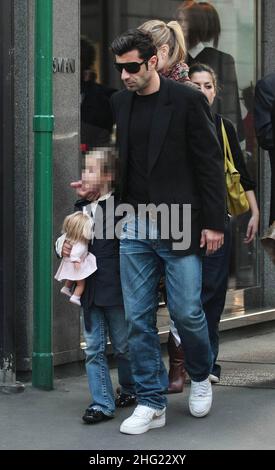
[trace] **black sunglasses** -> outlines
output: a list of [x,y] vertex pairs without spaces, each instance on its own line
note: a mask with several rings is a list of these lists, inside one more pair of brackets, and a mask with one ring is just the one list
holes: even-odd
[[144,60],[144,61],[140,63],[138,62],[120,63],[114,62],[114,65],[116,69],[117,69],[119,73],[122,73],[123,69],[125,69],[125,71],[131,74],[134,74],[139,72],[141,67],[143,64],[147,64],[148,60]]

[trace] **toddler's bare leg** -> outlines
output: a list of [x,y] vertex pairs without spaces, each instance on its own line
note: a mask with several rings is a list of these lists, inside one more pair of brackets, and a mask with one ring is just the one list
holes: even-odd
[[65,283],[65,287],[68,287],[66,288],[71,289],[73,287],[74,281],[70,280],[66,280]]
[[73,295],[78,296],[76,297],[81,297],[82,293],[83,294],[85,286],[85,279],[81,280],[76,281],[76,286],[74,290]]

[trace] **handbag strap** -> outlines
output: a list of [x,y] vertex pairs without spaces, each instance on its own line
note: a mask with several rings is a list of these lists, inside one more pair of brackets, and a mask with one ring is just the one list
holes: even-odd
[[227,167],[226,162],[227,158],[228,158],[232,165],[235,166],[231,150],[224,124],[223,119],[221,119],[221,125],[222,135],[224,147],[224,151],[225,171]]

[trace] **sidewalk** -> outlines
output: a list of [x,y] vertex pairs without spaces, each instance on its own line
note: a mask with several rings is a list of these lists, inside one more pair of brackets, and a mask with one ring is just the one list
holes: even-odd
[[[262,324],[222,333],[220,356],[220,361],[222,368],[222,379],[220,384],[213,387],[214,397],[211,413],[206,418],[196,419],[189,414],[188,403],[189,384],[183,394],[168,396],[167,423],[165,427],[137,436],[122,435],[119,431],[120,422],[130,415],[133,408],[118,410],[115,419],[93,426],[83,424],[81,418],[83,412],[90,402],[86,376],[55,379],[55,390],[48,392],[33,389],[30,384],[26,384],[25,391],[18,394],[0,394],[0,450],[6,449],[97,450],[149,450],[246,449],[275,449],[275,322]],[[117,384],[116,370],[112,369],[115,388]]]

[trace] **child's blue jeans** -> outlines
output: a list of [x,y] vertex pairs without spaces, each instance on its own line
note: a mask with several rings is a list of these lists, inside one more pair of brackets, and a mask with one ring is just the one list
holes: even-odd
[[118,378],[121,389],[121,393],[130,394],[135,394],[135,389],[129,359],[127,335],[127,326],[123,305],[103,307],[91,306],[88,313],[91,327],[91,331],[84,330],[87,347],[85,350],[86,358],[86,368],[88,379],[89,387],[92,397],[92,402],[89,407],[102,411],[106,415],[113,416],[115,408],[115,399],[106,355],[107,339],[109,335],[115,357],[117,362],[118,374]]

